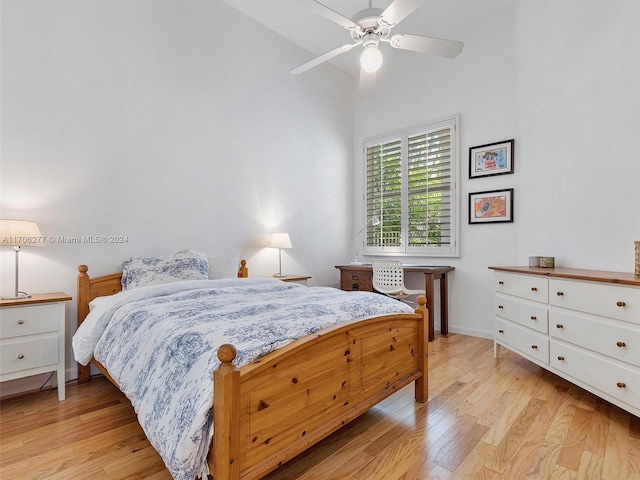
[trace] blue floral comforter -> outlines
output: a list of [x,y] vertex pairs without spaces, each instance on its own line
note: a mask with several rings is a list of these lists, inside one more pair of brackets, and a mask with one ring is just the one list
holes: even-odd
[[73,338],[74,353],[79,363],[88,364],[92,355],[104,365],[132,403],[148,439],[160,454],[175,480],[191,480],[198,476],[205,479],[208,472],[206,458],[212,436],[213,371],[218,367],[217,350],[221,344],[230,343],[237,347],[236,365],[241,366],[292,341],[331,325],[383,314],[414,312],[407,305],[382,295],[364,292],[344,292],[330,287],[310,287],[269,279],[227,279],[186,281],[162,285],[141,287],[102,298],[92,304],[92,310]]

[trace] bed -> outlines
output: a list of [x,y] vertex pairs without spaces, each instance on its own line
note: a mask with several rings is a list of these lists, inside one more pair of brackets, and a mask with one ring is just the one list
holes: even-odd
[[[232,343],[220,344],[216,356],[218,365],[212,373],[212,424],[213,438],[208,441],[205,461],[213,480],[258,479],[316,443],[406,385],[415,382],[415,397],[417,402],[426,402],[428,397],[427,361],[428,357],[428,316],[425,297],[419,297],[416,312],[383,314],[327,326],[254,359],[240,367],[236,366],[238,351]],[[215,284],[217,288],[250,288],[244,298],[249,299],[257,290],[269,291],[272,298],[291,293],[321,296],[335,293],[323,290],[335,290],[350,301],[363,301],[351,295],[386,297],[366,292],[344,292],[326,287],[309,287],[268,279],[248,279],[247,263],[242,259],[236,280],[214,280],[201,285]],[[97,298],[118,294],[122,289],[122,272],[90,278],[87,265],[80,265],[77,281],[78,328],[89,315],[89,304]],[[120,388],[116,376],[97,360],[92,359],[89,365],[78,364],[79,382],[89,381],[91,363]]]

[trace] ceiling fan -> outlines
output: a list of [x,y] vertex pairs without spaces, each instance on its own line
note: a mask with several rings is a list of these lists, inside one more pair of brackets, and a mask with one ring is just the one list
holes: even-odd
[[334,22],[349,31],[354,42],[343,45],[313,59],[291,70],[291,74],[300,74],[343,53],[350,51],[355,46],[362,45],[363,49],[360,59],[361,68],[364,73],[373,74],[381,67],[383,58],[378,46],[382,43],[388,43],[394,48],[441,56],[451,58],[455,58],[463,49],[463,42],[406,34],[397,34],[391,35],[391,30],[401,21],[423,4],[427,0],[394,0],[386,9],[372,8],[372,0],[369,0],[369,7],[355,14],[352,20],[326,6],[314,0],[296,0],[301,4],[318,14]]

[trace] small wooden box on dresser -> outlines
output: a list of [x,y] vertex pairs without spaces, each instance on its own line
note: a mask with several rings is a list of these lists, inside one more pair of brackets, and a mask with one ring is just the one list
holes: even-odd
[[517,267],[488,267],[494,270],[495,287],[494,302],[495,325],[494,340],[494,357],[499,358],[501,345],[541,366],[635,415],[640,417],[640,278],[628,273],[559,268]]
[[55,371],[57,375],[58,398],[60,402],[65,399],[65,302],[73,299],[61,291],[56,293],[34,294],[29,298],[0,300],[0,382]]

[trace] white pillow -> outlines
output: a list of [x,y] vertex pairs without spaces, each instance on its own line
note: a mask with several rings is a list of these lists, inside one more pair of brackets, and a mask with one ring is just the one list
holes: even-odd
[[185,250],[172,255],[157,257],[133,257],[123,263],[122,287],[125,291],[136,287],[169,283],[184,280],[206,280],[208,276],[208,262],[206,254]]
[[232,278],[236,278],[238,274],[239,263],[240,259],[238,254],[216,254],[214,255],[207,255],[208,263],[208,278],[211,279]]

